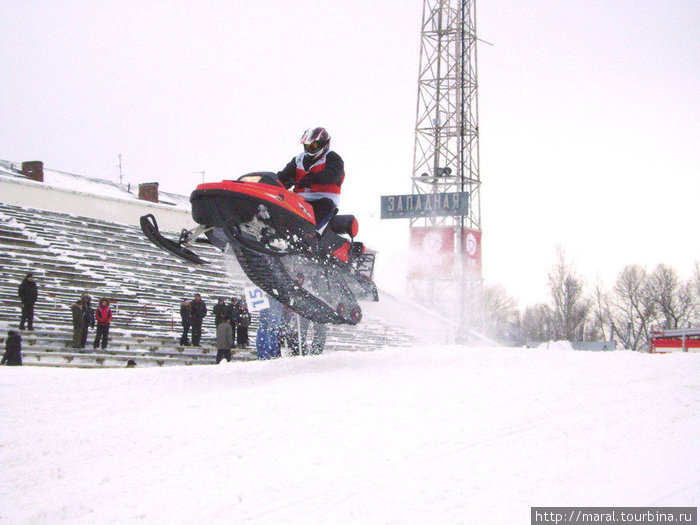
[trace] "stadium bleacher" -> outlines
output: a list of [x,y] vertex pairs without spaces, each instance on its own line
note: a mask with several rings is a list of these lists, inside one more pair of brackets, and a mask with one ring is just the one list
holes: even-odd
[[[178,260],[152,246],[144,237],[139,228],[81,216],[4,204],[0,204],[0,342],[3,348],[7,330],[18,326],[21,308],[16,289],[28,271],[34,272],[41,295],[35,309],[35,332],[23,332],[23,355],[25,364],[43,366],[95,367],[124,366],[130,358],[140,366],[188,365],[214,363],[216,351],[212,345],[215,333],[212,309],[218,297],[240,297],[248,282],[242,274],[230,271],[234,262],[211,246],[203,245],[196,250],[212,264],[197,267]],[[70,307],[84,293],[92,295],[94,307],[101,296],[111,299],[115,318],[110,329],[110,343],[108,349],[78,351],[69,347],[72,331]],[[329,326],[326,351],[349,350],[373,350],[387,346],[405,346],[413,341],[412,336],[393,326],[375,319],[366,319],[357,326]],[[184,298],[190,298],[198,292],[207,303],[210,314],[204,319],[202,348],[182,347],[178,344],[180,329],[179,305]],[[234,359],[255,359],[255,348],[234,351]],[[256,320],[255,315],[250,331],[250,347],[254,347]]]

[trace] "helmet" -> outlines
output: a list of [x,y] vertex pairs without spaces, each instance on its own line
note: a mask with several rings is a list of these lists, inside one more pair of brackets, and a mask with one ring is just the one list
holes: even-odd
[[307,129],[302,136],[300,143],[304,145],[305,156],[308,158],[315,159],[320,157],[328,151],[330,143],[330,136],[326,129],[321,127]]

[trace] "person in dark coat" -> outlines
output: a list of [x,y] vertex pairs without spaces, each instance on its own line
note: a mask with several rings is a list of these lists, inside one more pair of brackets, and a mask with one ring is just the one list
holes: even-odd
[[191,325],[192,318],[191,315],[191,300],[186,299],[181,303],[180,310],[181,322],[183,330],[180,340],[180,346],[190,346],[188,335]]
[[89,328],[95,326],[95,319],[94,310],[91,305],[91,297],[87,294],[82,297],[83,315],[83,327],[82,331],[80,344],[80,348],[85,348],[88,334]]
[[34,306],[38,297],[38,291],[36,283],[34,279],[33,273],[28,273],[18,288],[18,295],[22,304],[22,308],[19,329],[24,331],[26,322],[28,330],[33,330]]
[[226,305],[223,298],[219,298],[216,305],[213,308],[213,312],[215,319],[215,326],[219,326],[224,319],[227,315],[230,319],[229,307],[230,306]]
[[7,340],[6,338],[5,352],[0,363],[0,365],[15,366],[22,366],[21,345],[21,336],[17,331],[9,330]]
[[236,301],[236,307],[235,311],[237,331],[236,332],[236,337],[238,348],[246,348],[248,344],[249,340],[248,330],[251,322],[251,317],[244,299]]
[[98,307],[95,313],[95,317],[97,324],[96,336],[94,341],[93,348],[97,349],[100,345],[102,349],[106,349],[108,342],[109,329],[113,316],[108,299],[105,298],[101,299]]
[[191,306],[192,330],[192,346],[200,346],[202,323],[204,318],[207,314],[207,308],[205,303],[201,298],[200,294],[195,294]]
[[84,316],[82,298],[79,298],[71,307],[73,330],[72,348],[81,348],[81,341],[84,323]]
[[277,173],[279,181],[287,188],[294,186],[294,191],[302,196],[313,208],[316,221],[316,226],[319,230],[331,219],[336,208],[340,207],[340,199],[341,187],[345,178],[344,163],[339,154],[329,149],[331,137],[325,128],[319,127],[306,130],[300,140],[304,150],[287,164],[283,170]]

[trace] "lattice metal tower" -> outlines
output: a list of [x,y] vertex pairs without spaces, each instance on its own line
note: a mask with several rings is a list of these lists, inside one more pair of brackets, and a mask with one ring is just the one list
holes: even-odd
[[465,267],[465,246],[468,230],[481,232],[480,186],[478,138],[477,69],[477,46],[475,0],[424,0],[422,26],[412,188],[413,194],[431,194],[453,192],[469,192],[469,210],[466,216],[420,218],[412,219],[410,225],[412,230],[421,227],[452,227],[454,231],[455,270],[449,275],[437,273],[410,279],[414,294],[434,307],[444,299],[446,291],[461,289],[459,296],[461,318],[480,291],[481,271],[469,272]]

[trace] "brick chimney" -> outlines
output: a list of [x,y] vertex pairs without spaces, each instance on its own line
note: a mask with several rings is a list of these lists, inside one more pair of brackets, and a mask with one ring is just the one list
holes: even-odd
[[43,161],[27,161],[22,163],[22,174],[32,180],[39,182],[44,182]]
[[153,182],[149,183],[145,183],[139,184],[139,189],[138,198],[147,201],[157,203],[159,202],[159,189],[158,191],[159,183],[157,182]]

